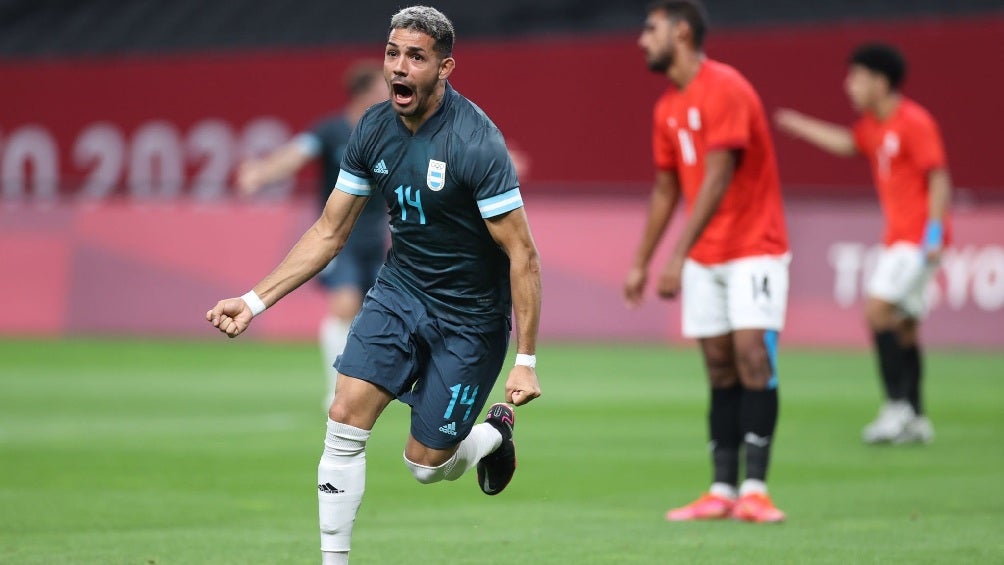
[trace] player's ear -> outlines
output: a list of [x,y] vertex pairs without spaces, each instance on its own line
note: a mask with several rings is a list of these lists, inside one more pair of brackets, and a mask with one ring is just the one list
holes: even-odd
[[690,24],[686,19],[681,18],[673,21],[674,27],[677,37],[681,38],[683,42],[687,43],[691,45],[695,45],[693,30]]
[[677,23],[675,27],[677,37],[681,42],[689,43],[690,39],[690,33],[689,24],[683,21]]
[[439,80],[446,80],[450,75],[453,71],[455,67],[455,60],[451,57],[447,57],[442,60],[440,64],[439,71]]

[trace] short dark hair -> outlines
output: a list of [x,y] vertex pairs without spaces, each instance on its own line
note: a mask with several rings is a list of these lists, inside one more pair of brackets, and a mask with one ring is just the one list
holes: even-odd
[[685,20],[691,28],[695,48],[701,48],[708,29],[708,19],[706,11],[702,3],[698,0],[656,0],[648,4],[646,13],[662,10],[672,19]]
[[888,81],[891,90],[898,90],[906,75],[906,62],[901,52],[893,46],[882,43],[868,43],[859,46],[853,51],[849,59],[849,64],[862,66],[873,72],[883,75]]
[[354,63],[346,70],[343,76],[343,83],[346,90],[350,97],[355,97],[364,93],[368,90],[378,81],[383,80],[382,67],[378,62],[369,60],[365,60]]
[[392,17],[390,27],[391,31],[395,29],[404,29],[418,31],[431,37],[434,41],[434,50],[442,57],[451,57],[455,38],[454,27],[450,20],[441,12],[434,8],[426,6],[411,6],[401,10]]

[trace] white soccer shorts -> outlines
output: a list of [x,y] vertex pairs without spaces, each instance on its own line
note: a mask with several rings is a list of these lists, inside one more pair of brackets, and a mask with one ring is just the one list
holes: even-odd
[[790,254],[776,256],[758,256],[746,257],[719,264],[705,265],[689,259],[685,263],[682,276],[682,331],[684,336],[690,338],[703,338],[724,335],[736,330],[757,329],[782,331],[784,325],[788,295]]
[[870,278],[868,286],[868,295],[896,306],[908,317],[916,319],[922,318],[926,312],[926,302],[925,295],[928,284],[933,278],[937,265],[928,262],[922,249],[917,245],[905,242],[898,242],[883,249]]

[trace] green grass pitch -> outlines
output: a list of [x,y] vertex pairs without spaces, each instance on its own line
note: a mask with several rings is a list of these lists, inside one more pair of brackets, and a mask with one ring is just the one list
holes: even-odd
[[[356,525],[352,563],[528,564],[717,563],[1004,563],[1004,353],[938,352],[928,357],[928,405],[938,436],[931,447],[867,447],[859,441],[860,428],[877,411],[877,384],[867,352],[782,350],[780,360],[782,409],[771,476],[772,495],[790,519],[785,524],[763,526],[726,522],[670,525],[661,518],[668,507],[689,501],[706,487],[710,476],[705,433],[706,392],[700,360],[694,349],[631,345],[549,345],[538,353],[544,397],[517,411],[519,470],[508,490],[495,498],[481,494],[473,477],[424,487],[413,480],[400,460],[408,423],[406,407],[395,402],[378,423],[368,448],[368,488]],[[279,344],[221,339],[202,342],[159,340],[10,340],[0,343],[0,564],[306,564],[318,562],[315,475],[324,430],[320,360],[313,344]]]

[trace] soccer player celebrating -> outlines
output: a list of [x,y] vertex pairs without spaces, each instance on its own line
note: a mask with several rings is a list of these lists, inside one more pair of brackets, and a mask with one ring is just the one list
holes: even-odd
[[[241,165],[236,179],[239,190],[246,195],[256,194],[269,184],[289,178],[314,159],[320,160],[322,174],[319,192],[322,209],[335,185],[351,132],[365,111],[373,105],[388,100],[388,88],[379,63],[361,62],[346,71],[345,83],[350,99],[343,112],[324,120],[263,158],[250,160]],[[330,406],[335,390],[337,375],[334,365],[337,358],[344,350],[351,322],[360,309],[363,297],[374,284],[386,250],[386,206],[378,199],[371,199],[364,208],[344,247],[336,258],[322,270],[317,278],[327,291],[328,311],[320,326],[319,339],[327,377],[326,407]]]
[[886,398],[877,418],[863,429],[863,440],[868,443],[932,442],[934,429],[924,413],[921,398],[921,355],[917,330],[925,309],[925,290],[934,273],[949,232],[947,212],[950,198],[950,180],[940,133],[932,116],[921,106],[899,93],[906,69],[904,57],[893,47],[881,44],[862,45],[852,53],[844,86],[853,106],[863,115],[851,129],[813,118],[789,109],[780,109],[774,118],[780,129],[836,155],[849,157],[860,153],[869,159],[886,223],[883,250],[869,284],[866,317],[874,338]]
[[443,14],[432,8],[414,5],[392,16],[383,69],[392,97],[366,111],[353,133],[334,189],[320,218],[302,237],[276,269],[242,297],[223,300],[207,313],[207,320],[232,338],[243,332],[255,316],[313,276],[341,250],[368,197],[374,193],[388,204],[390,217],[392,248],[350,331],[347,346],[338,363],[338,392],[330,409],[324,448],[318,469],[322,563],[347,563],[353,524],[364,492],[367,439],[382,410],[396,397],[411,406],[411,424],[403,455],[406,467],[421,484],[456,479],[476,465],[479,486],[487,495],[499,494],[512,478],[516,463],[512,434],[515,412],[505,402],[491,406],[484,424],[473,425],[500,371],[508,344],[511,311],[516,311],[518,356],[506,383],[506,400],[518,406],[540,396],[534,357],[540,309],[540,264],[519,191],[518,181],[501,133],[482,111],[446,82],[455,67],[453,25]]
[[[706,366],[711,389],[709,420],[714,479],[708,492],[691,504],[667,512],[670,521],[731,518],[752,522],[780,522],[786,517],[767,496],[766,480],[778,410],[777,344],[787,305],[789,252],[777,168],[767,122],[760,99],[750,83],[734,68],[706,57],[701,50],[707,24],[702,5],[692,0],[668,0],[651,3],[639,42],[651,71],[666,75],[672,84],[655,105],[653,138],[656,175],[646,226],[624,289],[627,304],[633,308],[641,302],[652,255],[668,225],[682,193],[689,215],[669,260],[661,272],[657,283],[659,296],[671,299],[683,292],[683,335],[698,339]],[[745,457],[745,480],[739,485],[740,451]]]

